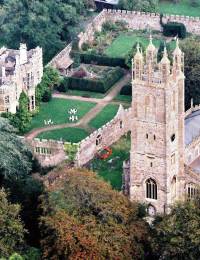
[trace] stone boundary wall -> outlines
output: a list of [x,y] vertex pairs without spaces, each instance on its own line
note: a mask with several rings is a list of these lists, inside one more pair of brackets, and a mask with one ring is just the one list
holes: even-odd
[[[109,146],[116,142],[122,136],[130,130],[131,108],[124,110],[121,105],[115,117],[109,122],[94,132],[79,143],[74,144],[72,145],[77,145],[78,149],[75,159],[75,166],[80,167],[88,163],[92,159],[93,159],[96,153],[104,148],[104,147]],[[38,160],[43,167],[55,166],[68,158],[67,153],[64,148],[65,144],[72,144],[65,142],[52,140],[48,140],[35,138],[31,141],[27,141],[32,149],[34,155]],[[96,142],[98,137],[100,141],[99,141],[98,145]]]
[[[121,111],[119,110],[117,115],[110,121],[106,124],[94,132],[89,136],[85,139],[80,142],[80,144],[76,159],[77,163],[77,166],[80,167],[84,165],[88,162],[101,150],[105,147],[107,147],[111,145],[117,141],[125,134],[130,130],[130,126],[131,114],[132,109],[130,108],[125,110],[121,109]],[[100,140],[99,144],[96,143],[100,138]]]
[[64,142],[60,141],[51,140],[41,139],[36,138],[28,142],[32,150],[34,155],[38,160],[42,167],[56,166],[57,165],[66,159],[67,159],[67,157],[64,148]]
[[[73,61],[70,56],[70,53],[72,49],[72,43],[71,43],[69,44],[53,58],[46,66],[46,67],[49,66],[56,68],[61,68],[62,64],[62,63],[66,65],[66,67],[72,66],[70,65],[74,62]],[[67,66],[66,64],[67,62]]]
[[[115,22],[119,20],[123,20],[128,24],[128,28],[136,30],[140,30],[149,29],[155,30],[162,31],[162,28],[160,24],[160,13],[149,13],[134,11],[119,10],[111,9],[104,9],[99,15],[95,17],[93,21],[86,27],[85,32],[79,33],[79,47],[81,47],[84,42],[90,42],[93,40],[95,31],[101,31],[102,24],[107,21],[111,21]],[[193,17],[177,15],[173,15],[163,14],[163,22],[165,23],[169,21],[179,22],[183,23],[186,27],[188,32],[195,34],[200,35],[200,17]]]

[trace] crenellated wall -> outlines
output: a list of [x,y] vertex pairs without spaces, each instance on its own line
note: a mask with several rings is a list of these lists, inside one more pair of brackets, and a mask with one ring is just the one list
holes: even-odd
[[[110,121],[106,124],[94,132],[89,136],[85,139],[80,142],[80,144],[76,159],[77,163],[77,166],[82,166],[84,165],[92,159],[98,152],[99,151],[103,149],[103,148],[111,145],[117,141],[125,134],[129,131],[130,131],[131,109],[131,108],[125,110],[121,107],[118,112],[116,116]],[[97,141],[100,140],[99,142]]]

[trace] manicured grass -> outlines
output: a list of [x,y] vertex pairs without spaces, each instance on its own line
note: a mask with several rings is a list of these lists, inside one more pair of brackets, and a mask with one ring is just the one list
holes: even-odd
[[83,129],[77,128],[65,128],[61,129],[57,129],[49,131],[44,132],[38,135],[37,138],[44,139],[48,139],[65,141],[68,142],[77,143],[79,142],[88,136],[88,132]]
[[112,119],[113,119],[116,114],[118,110],[119,105],[114,104],[110,104],[108,105],[93,119],[89,122],[89,125],[94,128],[99,128],[105,124]]
[[125,102],[130,103],[132,101],[132,97],[127,95],[122,95],[118,94],[115,98],[114,100]]
[[196,7],[191,6],[190,1],[191,0],[181,0],[180,3],[175,4],[171,1],[161,1],[159,4],[159,11],[160,13],[169,14],[175,14],[189,16],[200,16],[200,0],[198,0],[199,5]]
[[[117,37],[109,47],[105,50],[105,54],[111,57],[125,57],[129,52],[132,48],[134,44],[138,43],[138,42],[143,44],[146,49],[147,45],[148,47],[149,41],[148,37],[140,36],[137,35],[133,32],[132,34],[128,33],[129,34],[122,34]],[[160,44],[161,40],[159,39],[153,39],[153,44],[158,48]],[[172,48],[175,46],[175,42],[171,42],[170,44]]]
[[55,125],[66,123],[70,123],[69,118],[68,110],[71,108],[76,108],[78,111],[77,115],[79,119],[85,115],[88,111],[96,105],[95,103],[80,101],[70,100],[57,98],[53,98],[50,102],[46,103],[42,103],[40,107],[40,112],[36,115],[33,117],[30,129],[29,130],[36,128],[45,127],[44,122],[44,120],[47,120],[51,119]]
[[118,142],[111,146],[112,150],[112,154],[108,159],[102,160],[96,158],[92,160],[91,165],[90,165],[92,170],[94,171],[106,181],[110,183],[113,188],[117,190],[121,190],[122,184],[123,163],[123,161],[129,158],[130,146],[130,135],[129,135],[122,137]]
[[98,98],[100,99],[104,97],[105,95],[105,94],[88,91],[74,90],[69,90],[66,92],[66,95],[68,95],[80,96],[85,97]]

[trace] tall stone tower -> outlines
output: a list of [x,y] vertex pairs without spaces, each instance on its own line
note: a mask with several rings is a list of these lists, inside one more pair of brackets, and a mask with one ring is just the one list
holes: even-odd
[[149,214],[168,212],[169,205],[181,198],[184,175],[184,80],[184,76],[183,72],[184,62],[184,56],[179,47],[178,39],[173,54],[172,67],[165,47],[162,60],[157,64],[157,50],[150,39],[150,43],[146,50],[145,59],[138,44],[136,54],[133,60],[132,77],[133,95],[132,107],[133,115],[131,126],[131,143],[130,166],[130,199],[148,203]]

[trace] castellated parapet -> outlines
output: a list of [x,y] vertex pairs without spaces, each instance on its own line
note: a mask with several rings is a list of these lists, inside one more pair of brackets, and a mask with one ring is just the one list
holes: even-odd
[[36,86],[40,83],[43,75],[43,66],[42,49],[39,47],[37,47],[28,51],[27,50],[26,44],[20,44],[19,50],[15,50],[2,47],[0,50],[0,112],[8,112],[15,113],[17,108],[20,95],[23,91],[26,93],[29,99],[29,107],[30,111],[35,110],[35,90]]

